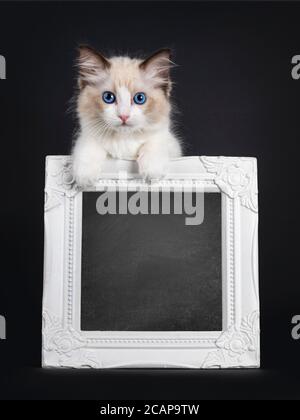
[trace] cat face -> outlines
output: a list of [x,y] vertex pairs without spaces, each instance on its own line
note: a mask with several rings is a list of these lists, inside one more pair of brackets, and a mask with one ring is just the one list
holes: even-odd
[[78,112],[81,124],[85,125],[97,134],[101,135],[110,132],[122,133],[127,132],[141,132],[152,129],[167,121],[169,117],[170,109],[169,97],[171,86],[169,74],[171,63],[169,50],[161,50],[145,60],[133,59],[126,57],[115,57],[108,59],[89,47],[80,47],[79,66],[79,83],[80,91],[78,101]]

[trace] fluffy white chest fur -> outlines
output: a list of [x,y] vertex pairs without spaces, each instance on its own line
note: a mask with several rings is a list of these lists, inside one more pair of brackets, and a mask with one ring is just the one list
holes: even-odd
[[79,64],[80,74],[79,80],[80,90],[77,107],[80,124],[80,132],[75,144],[73,152],[73,167],[75,179],[79,185],[84,186],[92,185],[101,175],[102,162],[108,157],[120,159],[134,159],[138,161],[140,173],[146,178],[160,178],[167,171],[168,159],[181,156],[181,148],[179,142],[170,129],[170,114],[171,108],[169,97],[171,86],[169,75],[170,59],[168,50],[163,50],[155,54],[146,60],[132,59],[125,57],[115,57],[108,60],[98,53],[88,47],[81,47]]
[[119,159],[137,159],[139,154],[140,147],[146,142],[145,136],[141,135],[137,136],[132,136],[124,134],[124,135],[114,137],[110,137],[102,139],[102,143],[104,148],[111,157]]

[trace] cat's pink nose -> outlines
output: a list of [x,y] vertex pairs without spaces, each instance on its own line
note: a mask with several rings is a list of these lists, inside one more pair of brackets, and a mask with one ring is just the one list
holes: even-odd
[[126,123],[129,118],[129,116],[127,115],[119,115],[119,117],[124,124]]

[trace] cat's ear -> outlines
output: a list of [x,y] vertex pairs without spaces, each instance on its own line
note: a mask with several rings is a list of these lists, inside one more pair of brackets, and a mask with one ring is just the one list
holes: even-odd
[[171,90],[170,69],[175,65],[172,61],[172,53],[170,49],[161,49],[153,54],[142,62],[140,65],[141,70],[143,70],[147,75],[147,77],[153,80],[156,86],[161,87],[168,95]]
[[110,62],[104,56],[94,49],[88,46],[84,45],[80,45],[78,49],[78,58],[77,63],[79,71],[79,77],[78,82],[81,89],[88,85],[93,85],[97,83],[102,80],[105,76],[106,72],[110,67]]

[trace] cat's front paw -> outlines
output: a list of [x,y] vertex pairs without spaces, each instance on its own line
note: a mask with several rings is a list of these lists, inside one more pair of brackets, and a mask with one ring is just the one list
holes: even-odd
[[97,161],[87,163],[85,162],[80,161],[76,162],[76,160],[73,164],[73,174],[75,181],[79,187],[84,188],[90,187],[94,185],[99,179],[101,175],[101,164]]
[[167,174],[168,168],[168,159],[164,157],[144,154],[138,158],[139,172],[143,177],[144,179],[149,180],[158,180],[162,178]]

